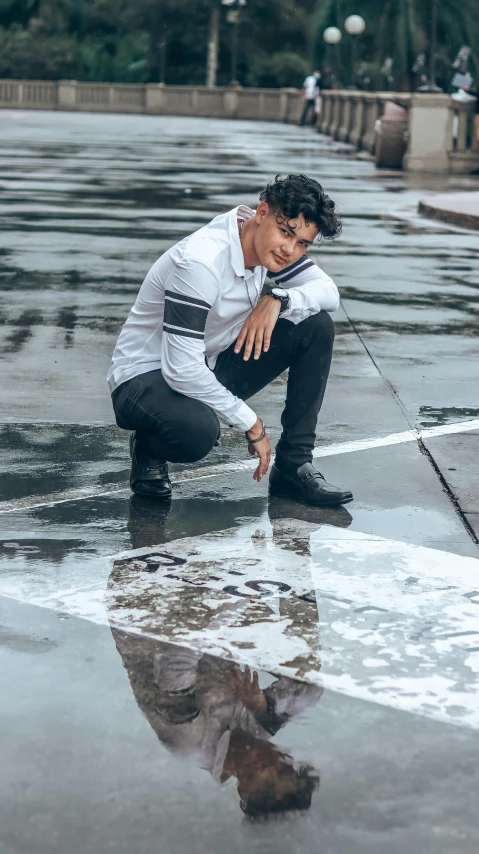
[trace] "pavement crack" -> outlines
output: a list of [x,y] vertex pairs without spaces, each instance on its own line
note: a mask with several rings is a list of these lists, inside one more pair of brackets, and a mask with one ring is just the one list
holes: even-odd
[[458,500],[452,491],[433,456],[426,446],[421,438],[418,438],[418,445],[421,452],[425,457],[427,457],[439,480],[443,490],[449,498],[456,512],[460,518],[462,523],[475,545],[479,546],[479,540],[474,531],[460,505]]
[[366,343],[347,310],[342,299],[341,301],[341,305],[352,328],[359,341],[378,373],[385,385],[389,393],[400,410],[406,422],[411,430],[416,430],[415,426],[410,419],[407,410],[394,387],[384,374],[368,347]]

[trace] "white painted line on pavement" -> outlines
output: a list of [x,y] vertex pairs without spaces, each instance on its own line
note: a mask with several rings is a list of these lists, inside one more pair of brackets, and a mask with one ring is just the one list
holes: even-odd
[[355,440],[344,443],[339,443],[323,447],[316,447],[313,452],[313,457],[320,457],[390,446],[428,438],[465,432],[469,432],[473,430],[479,430],[479,419],[419,429],[404,431],[373,439]]
[[[418,430],[410,430],[391,434],[381,437],[357,440],[317,447],[313,450],[313,457],[318,458],[386,447],[429,438],[479,430],[479,418],[467,421],[435,426]],[[92,487],[69,491],[65,493],[59,493],[57,498],[30,504],[28,499],[18,499],[13,501],[0,503],[0,514],[9,513],[52,506],[63,503],[106,497],[128,491],[128,487],[120,487],[106,491],[101,491]],[[190,481],[211,478],[253,469],[257,466],[257,459],[251,459],[201,468],[194,470],[171,473],[171,480],[175,483],[186,483]]]
[[[348,696],[463,727],[479,729],[479,687],[478,560],[326,525],[318,527],[289,518],[269,523],[264,517],[235,528],[127,551],[85,563],[81,557],[59,576],[46,561],[39,560],[34,573],[17,572],[5,580],[2,594],[20,602],[41,607],[173,645],[171,655],[173,662],[177,646],[235,661],[291,679],[325,687]],[[145,656],[152,647],[145,644]]]

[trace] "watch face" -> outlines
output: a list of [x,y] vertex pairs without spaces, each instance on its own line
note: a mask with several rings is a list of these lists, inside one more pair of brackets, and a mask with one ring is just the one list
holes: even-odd
[[275,287],[271,289],[271,292],[277,296],[281,298],[287,297],[288,295],[286,291],[284,289]]

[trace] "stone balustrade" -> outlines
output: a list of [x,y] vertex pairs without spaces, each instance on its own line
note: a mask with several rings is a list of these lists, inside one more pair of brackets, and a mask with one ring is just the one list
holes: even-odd
[[374,154],[376,145],[375,122],[382,115],[387,101],[392,101],[408,110],[408,148],[402,166],[409,171],[444,173],[470,173],[479,167],[479,147],[474,136],[474,103],[466,104],[454,101],[446,94],[416,93],[368,92],[356,90],[327,90],[322,93],[322,107],[317,126],[318,131],[336,140],[350,144],[356,149]]
[[382,115],[386,101],[391,101],[404,107],[409,108],[411,93],[369,92],[354,90],[327,90],[322,92],[322,109],[317,128],[320,132],[342,142],[349,143],[357,149],[374,153],[376,141],[375,122]]
[[122,112],[226,118],[251,119],[294,123],[299,120],[302,105],[299,89],[268,89],[235,87],[167,86],[160,84],[135,85],[131,84],[85,83],[74,81],[61,81],[55,82],[2,80],[0,84],[0,108],[16,108],[111,112]]
[[[0,80],[0,108],[16,108],[96,112],[136,113],[257,120],[298,123],[302,107],[301,92],[296,89],[270,89],[234,87],[168,86],[161,84],[117,84],[99,83]],[[479,167],[479,149],[474,138],[474,105],[455,102],[446,94],[382,92],[367,92],[356,90],[328,90],[322,92],[322,107],[317,126],[317,131],[374,155],[376,143],[375,122],[383,113],[386,102],[391,101],[406,108],[408,112],[408,148],[402,166],[408,171],[470,173]]]
[[479,168],[479,143],[475,136],[475,103],[463,103],[453,101],[450,106],[450,111],[452,115],[452,145],[448,155],[451,172],[456,174],[461,173],[469,173]]

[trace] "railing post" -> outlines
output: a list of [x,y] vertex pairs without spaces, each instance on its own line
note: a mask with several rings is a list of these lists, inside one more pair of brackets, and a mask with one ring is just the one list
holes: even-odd
[[449,169],[449,160],[448,153],[452,147],[452,112],[450,108],[451,100],[448,94],[422,93],[412,94],[409,115],[409,122],[408,147],[403,162],[403,167],[409,171],[420,172],[447,173]]
[[158,84],[146,84],[145,109],[147,113],[158,114],[162,113],[166,104],[165,84],[160,83]]
[[287,112],[285,121],[293,123],[298,123],[301,115],[301,108],[300,93],[297,89],[289,88],[284,90],[287,94]]
[[236,118],[238,105],[238,98],[237,89],[230,87],[224,89],[223,96],[223,105],[224,117],[231,118]]
[[75,109],[77,97],[77,81],[70,81],[62,80],[58,82],[57,89],[57,105],[58,109],[70,110]]
[[194,88],[191,92],[190,97],[190,103],[194,111],[195,110],[196,112],[198,105],[199,97],[198,90]]

